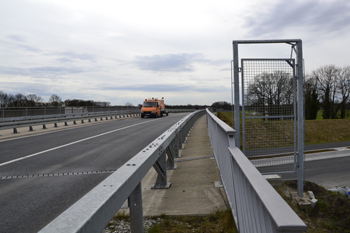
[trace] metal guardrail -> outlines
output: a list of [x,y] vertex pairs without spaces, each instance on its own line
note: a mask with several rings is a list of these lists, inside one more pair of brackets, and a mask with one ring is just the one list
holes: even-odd
[[108,116],[117,118],[119,115],[119,118],[139,115],[139,112],[135,113],[131,111],[125,112],[115,111],[117,112],[102,112],[86,113],[64,114],[49,115],[35,116],[28,116],[22,117],[8,118],[2,119],[2,123],[0,123],[0,129],[6,129],[13,128],[15,133],[17,133],[17,127],[24,127],[29,126],[29,131],[33,131],[32,126],[37,125],[43,125],[44,130],[46,128],[46,124],[50,123],[54,123],[57,128],[57,123],[61,122],[65,122],[66,126],[68,121],[74,121],[75,125],[77,120],[81,120],[83,122],[84,119],[89,119],[89,122],[91,122],[91,118],[95,118],[95,122],[99,117],[101,121],[104,116],[108,121]]
[[41,106],[39,107],[0,107],[0,123],[4,118],[19,117],[27,116],[50,115],[70,114],[87,113],[108,112],[123,111],[121,112],[135,111],[140,110],[136,107],[132,106],[76,106],[72,107],[52,106]]
[[167,108],[166,110],[171,113],[182,112],[194,112],[199,110],[197,109],[171,109]]
[[219,119],[207,109],[207,117],[208,131],[215,158],[217,162],[220,174],[236,225],[240,233],[251,232],[302,232],[308,230],[305,224],[266,180],[235,144],[235,130]]
[[[180,149],[190,129],[198,118],[206,112],[204,110],[194,112],[183,118],[162,134],[151,143],[93,189],[68,209],[50,223],[39,232],[44,233],[59,233],[82,232],[86,233],[91,232],[101,232],[123,204],[126,199],[128,199],[130,210],[131,231],[135,233],[144,233],[143,224],[142,197],[141,181],[153,165],[158,174],[156,182],[152,188],[157,189],[169,188],[170,184],[167,181],[166,169],[175,169],[174,158],[178,157]],[[168,161],[165,159],[168,155]]]

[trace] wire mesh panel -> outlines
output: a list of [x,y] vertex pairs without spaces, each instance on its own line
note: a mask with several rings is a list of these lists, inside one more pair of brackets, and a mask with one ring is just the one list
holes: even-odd
[[259,166],[286,164],[290,164],[290,171],[295,171],[296,139],[296,98],[295,69],[295,63],[294,59],[242,59],[242,92],[243,96],[242,105],[242,133],[243,151],[246,156],[250,157],[254,165]]

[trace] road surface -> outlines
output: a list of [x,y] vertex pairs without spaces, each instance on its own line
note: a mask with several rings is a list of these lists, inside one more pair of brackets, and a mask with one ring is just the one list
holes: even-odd
[[7,140],[0,140],[0,161],[0,232],[37,232],[50,222],[118,168],[188,113],[181,114],[171,114],[167,117],[157,118],[136,118],[108,121],[98,124],[94,124],[41,134]]

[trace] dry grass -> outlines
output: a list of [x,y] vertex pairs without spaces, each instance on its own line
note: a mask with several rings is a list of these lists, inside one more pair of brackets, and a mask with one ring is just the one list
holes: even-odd
[[[325,120],[305,120],[305,144],[316,144],[333,142],[350,141],[350,119],[329,119]],[[267,123],[256,123],[254,133],[254,137],[259,138],[264,140],[264,145],[268,147],[274,147],[274,145],[269,145],[267,141],[273,141],[268,138],[269,131],[273,130],[276,132],[283,132],[281,136],[293,139],[294,138],[287,134],[278,128],[280,128],[281,121],[270,121],[269,124],[273,124],[276,126],[272,126],[266,127],[263,125]],[[226,123],[231,126],[232,124],[231,112],[219,112],[218,117]]]
[[333,142],[350,141],[350,119],[329,119],[327,120],[309,120],[305,121],[305,144],[313,144]]
[[160,216],[163,220],[161,224],[155,225],[149,230],[149,233],[194,233],[235,233],[237,232],[233,218],[230,209],[225,211],[218,211],[206,216],[179,216],[175,217],[165,216]]
[[331,192],[316,184],[312,182],[305,181],[304,191],[306,196],[307,191],[312,191],[318,201],[316,205],[312,210],[308,212],[299,209],[296,200],[291,199],[290,196],[287,196],[285,190],[294,190],[295,193],[297,189],[297,181],[286,181],[283,183],[283,187],[276,188],[277,191],[296,213],[306,224],[308,228],[306,233],[316,233],[325,232],[343,233],[350,232],[349,225],[350,227],[350,200],[343,196],[339,194]]

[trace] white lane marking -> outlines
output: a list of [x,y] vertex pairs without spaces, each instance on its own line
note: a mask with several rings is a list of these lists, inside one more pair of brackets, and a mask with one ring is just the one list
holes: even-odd
[[139,123],[121,128],[104,133],[97,135],[93,136],[83,139],[73,142],[63,145],[46,150],[36,153],[19,158],[9,161],[5,162],[0,164],[0,167],[8,164],[16,162],[22,160],[39,155],[47,152],[59,149],[65,147],[82,142],[88,140],[98,137],[102,136],[115,132],[129,128],[139,125],[151,122],[151,121],[162,120],[160,119],[153,119],[155,120],[151,120]]
[[[64,129],[62,128],[57,128],[54,130],[47,132],[35,134],[31,134],[26,136],[19,136],[17,137],[0,140],[0,143],[3,142],[11,141],[21,139],[30,137],[41,136],[47,134],[49,134],[61,131],[73,130],[78,128],[81,127],[89,127],[97,125],[95,124],[87,124],[85,125],[78,125],[74,127]],[[98,124],[111,123],[115,122],[115,120],[111,121],[98,122]],[[186,113],[178,113],[178,114],[174,116],[175,115],[167,116],[167,118],[171,117],[175,117],[179,115],[183,115]],[[165,118],[163,118],[158,118],[158,120],[161,120]],[[122,118],[121,120],[127,120],[123,118]],[[149,120],[152,121],[154,120]]]

